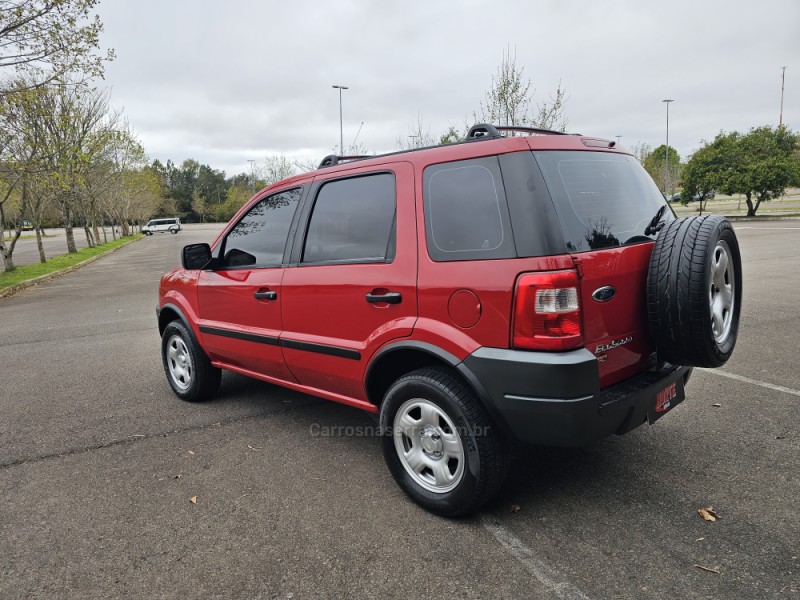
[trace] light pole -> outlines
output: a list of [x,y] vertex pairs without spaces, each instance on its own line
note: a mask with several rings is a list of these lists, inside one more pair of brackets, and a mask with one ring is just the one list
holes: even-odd
[[669,103],[673,102],[673,99],[665,99],[661,101],[666,103],[667,110],[666,113],[666,136],[665,159],[665,179],[664,192],[666,196],[666,194],[669,187],[669,152],[668,154],[669,146]]
[[784,94],[785,74],[786,66],[782,66],[782,75],[781,98],[781,102],[780,113],[779,126],[782,126],[782,118],[784,99]]
[[340,90],[339,91],[340,119],[340,154],[344,156],[343,147],[343,131],[342,108],[342,90],[350,89],[346,86],[338,85],[333,85],[332,88]]
[[617,139],[617,146],[619,146],[620,141],[621,137],[624,137],[621,135],[617,135],[615,136]]
[[255,160],[253,159],[248,159],[249,164],[250,162],[251,170],[251,188],[254,193],[255,191],[255,173],[254,168]]

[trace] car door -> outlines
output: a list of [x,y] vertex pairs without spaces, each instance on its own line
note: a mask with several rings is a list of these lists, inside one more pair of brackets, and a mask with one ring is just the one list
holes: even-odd
[[297,187],[260,198],[223,238],[218,247],[218,259],[220,266],[214,270],[201,272],[197,288],[200,332],[203,337],[203,345],[211,358],[237,370],[279,380],[295,381],[285,365],[278,342],[281,330],[281,307],[283,302],[281,287],[284,270],[283,265],[289,231],[302,195],[302,187]]
[[417,315],[416,276],[417,249],[412,165],[406,162],[389,165],[384,170],[367,172],[353,170],[345,176],[314,180],[300,230],[291,259],[297,266],[286,270],[283,281],[283,330],[281,344],[288,367],[299,383],[350,399],[366,400],[362,377],[370,358],[379,347],[389,340],[410,335]]

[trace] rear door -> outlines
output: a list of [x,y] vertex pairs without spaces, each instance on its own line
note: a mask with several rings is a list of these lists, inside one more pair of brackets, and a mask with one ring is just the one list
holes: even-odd
[[370,357],[387,340],[410,335],[417,315],[416,277],[417,251],[414,200],[414,168],[408,163],[394,163],[381,170],[353,170],[345,176],[315,180],[309,195],[308,215],[295,243],[292,260],[298,266],[286,270],[283,281],[283,330],[281,344],[288,367],[300,383],[351,399],[366,400],[362,377]]
[[[649,176],[633,157],[619,153],[594,151],[533,152],[545,180],[564,232],[567,246],[579,271],[585,345],[598,358],[601,385],[611,385],[647,368],[653,347],[648,334],[646,315],[646,280],[655,232],[648,228],[658,211],[666,202]],[[672,212],[667,207],[663,212],[663,220],[674,218]]]
[[198,283],[199,328],[203,337],[203,346],[213,359],[249,372],[282,380],[294,381],[284,363],[279,343],[281,320],[283,266],[288,236],[302,193],[301,186],[261,198],[239,221],[220,242],[219,253],[221,265],[216,271],[202,271]]

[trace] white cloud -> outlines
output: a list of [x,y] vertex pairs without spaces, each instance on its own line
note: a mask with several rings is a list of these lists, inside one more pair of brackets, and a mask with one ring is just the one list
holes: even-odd
[[663,143],[665,132],[665,97],[676,99],[670,107],[670,142],[684,156],[721,130],[744,130],[761,124],[777,124],[780,101],[780,67],[788,64],[784,121],[800,130],[800,64],[791,64],[800,57],[800,4],[795,0],[766,0],[762,2],[683,0],[657,4],[638,2],[472,0],[458,3],[423,1],[262,2],[193,0],[106,2],[99,9],[106,30],[102,42],[116,49],[118,59],[107,68],[107,83],[113,87],[112,103],[124,110],[151,157],[178,162],[191,157],[232,174],[249,170],[248,160],[276,153],[318,160],[339,145],[339,96],[332,83],[350,86],[343,94],[345,144],[351,143],[363,121],[358,141],[373,151],[391,151],[419,113],[435,135],[473,118],[505,49],[510,48],[534,85],[537,101],[547,99],[561,81],[568,94],[569,129],[596,136],[622,136],[622,145]]

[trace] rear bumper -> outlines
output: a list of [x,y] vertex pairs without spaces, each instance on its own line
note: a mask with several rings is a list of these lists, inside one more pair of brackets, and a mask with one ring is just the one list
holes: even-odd
[[[648,420],[652,422],[684,399],[684,388],[692,368],[667,364],[657,371],[645,372],[618,384],[600,390],[596,358],[586,349],[560,353],[552,353],[480,348],[461,363],[482,397],[488,411],[505,430],[522,443],[558,446],[582,446],[613,434],[625,434]],[[655,412],[655,406],[664,391],[669,391],[670,403]]]

